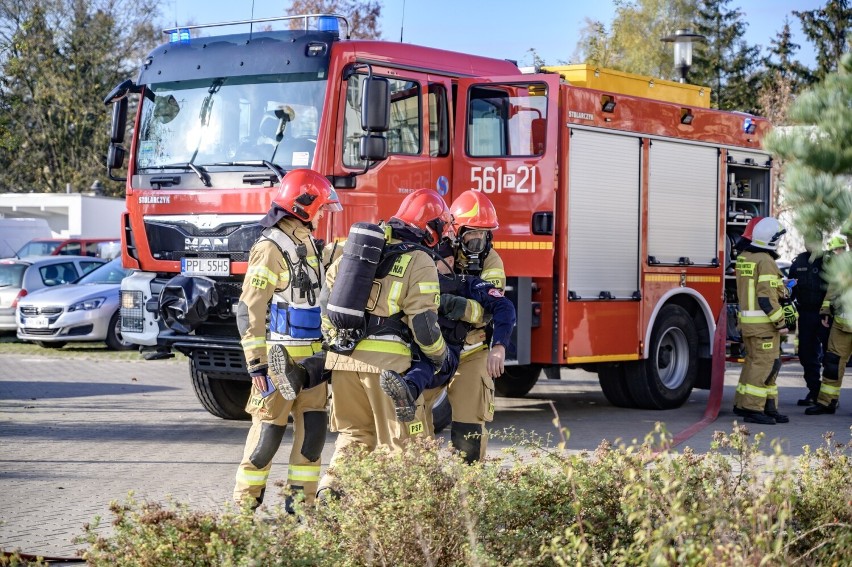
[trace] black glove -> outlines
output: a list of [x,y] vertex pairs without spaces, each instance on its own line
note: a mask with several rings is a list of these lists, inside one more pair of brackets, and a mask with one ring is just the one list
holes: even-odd
[[796,308],[792,301],[788,299],[782,299],[780,302],[783,312],[786,326],[789,331],[794,331],[796,330],[798,315]]
[[439,310],[439,315],[451,320],[461,320],[464,316],[467,304],[467,300],[462,297],[450,294],[441,294]]

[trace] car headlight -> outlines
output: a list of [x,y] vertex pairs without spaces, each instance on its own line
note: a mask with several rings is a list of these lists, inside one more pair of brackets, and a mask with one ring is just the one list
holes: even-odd
[[92,298],[94,299],[89,299],[76,303],[72,305],[68,308],[68,312],[71,312],[83,310],[91,310],[98,309],[104,302],[106,298]]

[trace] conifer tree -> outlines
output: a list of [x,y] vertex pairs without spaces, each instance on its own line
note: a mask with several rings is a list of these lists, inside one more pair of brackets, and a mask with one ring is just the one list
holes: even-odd
[[785,18],[784,25],[774,38],[770,40],[769,55],[764,59],[763,63],[767,71],[767,77],[772,77],[770,84],[776,81],[779,77],[789,81],[793,95],[797,93],[805,86],[814,82],[815,78],[808,68],[795,59],[796,52],[800,49],[800,45],[793,42],[789,19]]
[[743,13],[737,9],[728,9],[729,0],[701,0],[694,20],[695,32],[708,38],[706,42],[696,44],[690,76],[690,82],[710,86],[712,90],[711,100],[714,107],[722,109],[752,112],[757,111],[757,92],[761,77],[756,73],[759,60],[759,46],[749,46],[743,39],[748,24],[743,19]]
[[[841,60],[838,71],[827,75],[825,80],[799,96],[790,109],[789,117],[795,126],[775,129],[765,140],[766,147],[786,162],[783,189],[787,205],[794,211],[794,225],[812,249],[819,249],[830,234],[841,233],[852,241],[852,104],[852,53],[847,53]],[[827,270],[828,278],[840,285],[844,292],[843,300],[847,311],[852,310],[852,252],[834,259]]]
[[800,19],[805,37],[815,45],[817,65],[815,76],[817,80],[822,80],[828,73],[837,70],[837,66],[843,54],[849,51],[848,39],[852,20],[852,3],[848,0],[828,0],[823,8],[807,11],[796,11],[792,13]]

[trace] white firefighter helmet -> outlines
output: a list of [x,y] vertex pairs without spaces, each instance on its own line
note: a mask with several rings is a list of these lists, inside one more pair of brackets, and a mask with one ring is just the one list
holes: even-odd
[[752,240],[751,245],[758,248],[774,251],[777,250],[777,246],[781,236],[786,233],[786,229],[784,229],[776,218],[772,217],[765,217],[756,223],[753,229]]

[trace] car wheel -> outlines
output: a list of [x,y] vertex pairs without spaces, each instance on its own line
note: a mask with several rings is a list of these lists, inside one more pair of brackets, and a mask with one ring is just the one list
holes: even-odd
[[135,348],[136,345],[125,340],[121,332],[121,324],[119,311],[116,311],[112,316],[108,325],[107,334],[105,341],[109,349],[114,350],[129,350]]
[[495,390],[496,394],[502,397],[511,397],[515,398],[524,396],[530,392],[537,382],[542,370],[541,366],[533,364],[529,365],[506,366],[502,375],[495,380]]
[[34,341],[37,345],[44,348],[53,349],[60,349],[66,345],[66,342],[59,341],[55,342],[41,341]]

